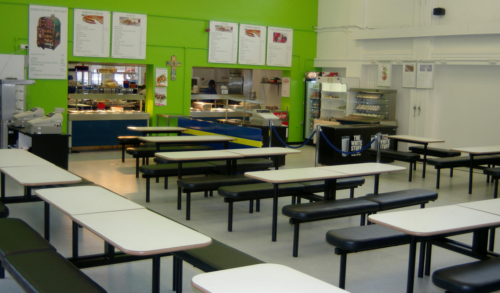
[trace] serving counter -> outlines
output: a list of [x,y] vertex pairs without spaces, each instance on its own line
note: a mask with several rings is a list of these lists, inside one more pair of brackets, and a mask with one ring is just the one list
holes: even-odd
[[149,122],[150,114],[137,111],[113,112],[109,111],[69,111],[68,116],[68,134],[71,134],[69,148],[76,147],[96,146],[117,145],[117,136],[131,136],[138,134],[127,129],[128,126],[149,126]]

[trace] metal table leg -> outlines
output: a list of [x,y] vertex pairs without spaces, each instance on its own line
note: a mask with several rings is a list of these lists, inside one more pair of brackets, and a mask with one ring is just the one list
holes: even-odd
[[50,241],[50,206],[46,201],[44,204],[44,237],[49,243]]
[[[428,144],[426,144],[428,143],[424,144],[424,154],[423,163],[422,178],[425,178],[426,170],[426,166],[427,152],[427,148]],[[415,164],[416,166],[416,163]]]
[[279,184],[274,184],[274,189],[273,206],[272,225],[272,241],[275,242],[277,237],[277,222],[278,202],[278,192]]
[[160,258],[158,255],[154,255],[152,259],[152,291],[153,293],[157,293],[160,292]]
[[72,256],[74,259],[78,258],[78,225],[77,223],[73,221],[72,224]]
[[380,174],[376,174],[375,176],[374,189],[374,194],[378,194],[379,192],[379,180]]
[[[178,204],[177,209],[180,210],[181,210],[181,206],[182,192],[181,187],[178,187]],[[179,180],[182,179],[182,163],[183,162],[179,161],[178,166],[178,178]]]
[[407,288],[406,292],[409,293],[413,293],[414,282],[415,268],[416,248],[417,242],[416,244],[416,239],[413,235],[411,238],[409,253],[408,275],[407,278]]
[[2,171],[1,174],[1,183],[0,181],[1,187],[1,199],[4,200],[5,198],[5,175]]
[[474,155],[472,154],[470,154],[470,162],[469,179],[469,192],[467,193],[471,194],[472,192],[473,170],[473,163]]

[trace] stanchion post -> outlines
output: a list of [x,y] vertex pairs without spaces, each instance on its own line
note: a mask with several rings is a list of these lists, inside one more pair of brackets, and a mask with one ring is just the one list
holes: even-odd
[[317,167],[319,159],[319,147],[321,136],[320,134],[321,130],[321,126],[318,124],[316,128],[316,146],[315,163],[315,167]]
[[377,141],[376,146],[377,144],[377,153],[376,162],[379,163],[380,163],[381,151],[380,147],[381,145],[381,139],[382,135],[379,131],[379,133],[377,133],[376,137]]
[[272,122],[273,121],[269,120],[269,127],[268,136],[269,140],[268,147],[271,147],[272,135]]

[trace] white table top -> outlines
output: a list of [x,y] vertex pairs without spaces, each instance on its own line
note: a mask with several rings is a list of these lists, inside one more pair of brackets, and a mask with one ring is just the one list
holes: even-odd
[[226,159],[231,159],[244,158],[244,156],[231,152],[224,150],[210,150],[206,151],[196,151],[174,152],[165,152],[155,153],[155,156],[158,157],[173,161],[184,161],[203,160]]
[[458,204],[459,206],[468,208],[484,212],[489,213],[496,215],[500,215],[500,199],[491,199],[489,200],[485,200],[473,202]]
[[12,167],[4,167],[0,168],[1,171],[6,175],[10,177],[20,184],[24,186],[38,186],[58,184],[68,184],[81,182],[83,180],[81,178],[63,169],[51,164],[52,165],[40,166]]
[[308,275],[283,265],[267,263],[236,268],[201,274],[194,276],[191,283],[194,289],[204,293],[299,293],[310,292],[335,293],[348,292],[344,290]]
[[227,151],[242,155],[246,157],[263,156],[270,155],[268,156],[282,155],[293,154],[297,154],[301,152],[301,151],[293,149],[280,147],[264,147],[262,148],[256,148],[234,149],[228,149]]
[[500,153],[500,146],[488,146],[484,147],[474,147],[454,148],[450,149],[453,151],[457,151],[466,153],[477,154],[493,154]]
[[218,135],[196,136],[190,136],[184,135],[186,136],[155,136],[139,137],[139,140],[155,143],[166,143],[171,142],[175,143],[184,142],[213,142],[218,141],[223,142],[236,140],[236,138],[227,136]]
[[337,166],[319,167],[322,169],[333,171],[346,174],[353,176],[375,175],[376,174],[404,171],[408,168],[388,164],[376,163],[360,163],[358,164],[336,165]]
[[246,172],[245,176],[266,182],[273,183],[287,183],[302,182],[320,180],[340,178],[350,177],[343,173],[336,172],[327,170],[317,167],[311,167],[309,168],[301,168],[287,169],[264,171],[250,172]]
[[405,233],[410,235],[419,236],[431,236],[444,234],[500,225],[500,216],[456,205],[439,207],[411,210],[378,214],[369,216],[369,220],[373,222]]
[[74,215],[105,212],[125,210],[144,209],[144,207],[129,200],[119,195],[101,187],[95,186],[81,186],[77,187],[53,188],[37,190],[36,193],[39,197],[62,212],[70,216]]
[[389,135],[388,138],[398,140],[413,142],[420,143],[444,143],[445,141],[441,139],[436,139],[430,138],[420,137],[405,135]]
[[166,131],[170,131],[175,132],[188,130],[186,128],[180,127],[169,127],[171,126],[163,127],[164,126],[160,127],[151,126],[145,127],[136,127],[130,126],[126,128],[129,130],[141,132],[151,132],[162,131],[160,132]]
[[76,215],[72,217],[77,223],[85,227],[97,235],[104,240],[125,253],[132,255],[151,255],[185,250],[204,247],[210,245],[212,242],[211,238],[153,212],[146,209]]
[[0,167],[11,167],[32,166],[36,166],[53,165],[53,164],[25,150],[13,149],[0,149]]

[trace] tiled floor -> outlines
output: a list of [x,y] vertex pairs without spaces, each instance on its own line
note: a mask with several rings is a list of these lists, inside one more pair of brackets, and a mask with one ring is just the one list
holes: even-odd
[[[152,180],[151,203],[145,203],[145,179],[135,179],[135,161],[129,158],[122,164],[120,150],[105,150],[101,151],[88,151],[69,155],[71,171],[147,207],[266,262],[283,264],[335,285],[338,285],[339,257],[334,254],[334,248],[324,241],[327,230],[359,225],[359,217],[353,217],[303,224],[301,228],[299,258],[292,258],[292,242],[293,230],[286,217],[280,214],[278,218],[278,242],[271,242],[271,200],[261,201],[261,213],[248,214],[248,203],[235,203],[233,232],[227,232],[227,204],[217,195],[211,198],[204,198],[202,193],[193,194],[192,202],[191,221],[185,221],[185,210],[177,211],[176,206],[176,189],[175,178],[171,178],[168,191],[163,189],[163,182],[157,184]],[[347,290],[354,293],[375,292],[388,293],[405,292],[408,255],[408,245],[354,254],[348,256]],[[151,292],[151,260],[82,270],[109,292]],[[474,179],[474,191],[472,195],[467,194],[468,171],[456,169],[454,178],[450,178],[443,171],[439,199],[427,206],[439,206],[493,198],[493,184],[487,184],[485,176],[478,171]],[[380,192],[417,188],[435,190],[436,171],[431,167],[427,170],[427,178],[421,179],[421,164],[410,183],[407,179],[409,174],[405,172],[381,175]],[[51,243],[65,256],[71,256],[71,220],[53,208],[51,218]],[[21,218],[42,234],[43,228],[43,203],[10,204],[11,217]],[[443,249],[433,248],[432,270],[474,260]],[[103,252],[103,241],[84,229],[81,233],[80,255]],[[314,148],[305,146],[300,155],[287,156],[286,168],[309,167],[314,166]],[[171,281],[171,258],[166,257],[162,259],[161,276],[161,292],[172,292]],[[444,292],[433,285],[429,276],[415,281],[415,292]],[[190,279],[201,271],[184,264],[184,292],[191,292]],[[23,292],[7,274],[6,279],[0,281],[0,292]],[[355,191],[359,197],[373,191],[373,177],[366,177],[366,183]],[[22,188],[7,178],[7,194],[22,194]],[[470,234],[454,237],[468,243],[472,240]],[[280,198],[280,207],[290,203],[289,198]],[[338,198],[348,197],[348,191],[339,191]],[[398,162],[394,163],[407,167],[405,163]]]

